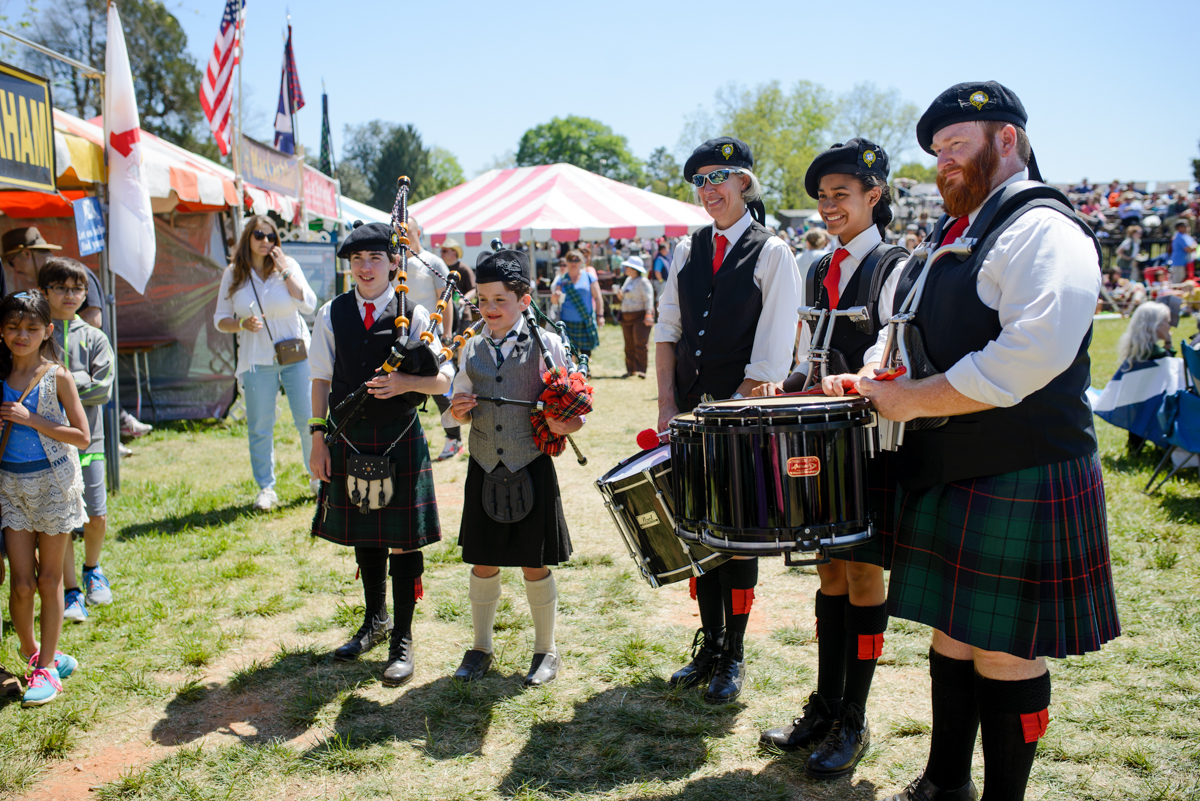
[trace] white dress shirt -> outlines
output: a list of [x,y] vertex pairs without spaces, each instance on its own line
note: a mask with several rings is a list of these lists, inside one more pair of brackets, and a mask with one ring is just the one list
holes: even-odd
[[[553,363],[560,368],[571,369],[571,360],[559,334],[540,329],[542,339]],[[458,370],[454,377],[451,394],[473,393],[474,389],[466,368],[466,355],[464,347],[457,352]],[[510,355],[521,334],[529,332],[525,319],[522,315],[510,330],[511,335],[500,343],[500,352],[506,360]],[[450,429],[461,425],[465,422],[455,419],[448,408],[441,416],[442,426]],[[539,366],[539,372],[545,369],[537,344],[531,341],[530,346]],[[485,325],[479,336],[495,344],[489,328]],[[493,346],[489,345],[483,349],[495,360],[495,352]],[[475,348],[484,347],[484,342]]]
[[[335,344],[330,315],[332,300],[321,307],[316,316],[309,356],[312,380],[332,381],[334,366]],[[367,303],[373,304],[374,319],[378,320],[396,293],[390,284],[379,297],[368,301],[360,295],[357,287],[353,290],[360,317],[365,321]],[[418,340],[421,333],[429,329],[430,320],[428,312],[421,306],[411,307],[411,296],[408,301],[409,333],[410,342]],[[448,377],[453,377],[453,364],[448,361],[439,368],[439,373]],[[431,346],[435,353],[439,353],[442,347],[438,331],[433,331],[434,340]]]
[[238,330],[238,357],[235,373],[238,377],[257,366],[275,364],[274,343],[290,339],[303,339],[307,346],[310,341],[310,332],[301,315],[312,313],[316,307],[317,297],[306,281],[303,271],[294,259],[285,256],[286,266],[302,288],[302,299],[297,299],[291,295],[285,282],[278,272],[272,273],[264,282],[252,268],[248,281],[230,295],[234,267],[228,266],[222,275],[214,316],[214,325],[222,319],[233,318],[241,320],[254,315],[267,324],[257,332]]
[[[995,407],[1011,407],[1049,383],[1072,363],[1092,322],[1102,280],[1093,243],[1074,222],[1049,208],[1034,208],[1008,227],[985,257],[976,280],[977,295],[984,304],[998,313],[1003,332],[981,350],[966,355],[945,373],[947,380],[960,394]],[[886,328],[866,357],[868,362],[881,359]],[[1021,171],[992,191],[1028,177],[1027,171]],[[972,224],[980,208],[970,212],[969,219]]]
[[828,245],[819,249],[803,249],[796,253],[795,257],[801,283],[802,289],[811,265],[818,261],[825,255],[831,252],[831,248]]
[[[754,269],[754,283],[761,291],[763,308],[757,324],[750,362],[745,368],[744,377],[751,380],[780,382],[788,375],[791,364],[791,345],[795,337],[801,285],[791,250],[782,239],[772,235],[764,245]],[[658,307],[659,317],[653,333],[656,342],[677,343],[682,336],[681,315],[678,300],[678,273],[689,257],[691,240],[689,235],[680,240],[674,250],[670,272],[664,284]],[[726,256],[749,227],[752,219],[748,211],[726,231],[712,226],[712,235],[721,234],[728,239]]]
[[[873,223],[843,247],[838,237],[833,238],[834,248],[845,247],[848,254],[841,262],[838,286],[839,297],[843,294],[862,261],[883,240],[878,228]],[[904,266],[903,258],[894,268],[882,286],[877,306],[878,318],[885,325],[891,318],[894,293]],[[801,322],[795,355],[796,363],[795,372],[807,375],[809,352],[811,344],[811,323]],[[811,304],[807,296],[807,274],[801,276],[801,306]]]
[[421,306],[428,312],[432,312],[436,307],[436,303],[444,287],[448,269],[439,257],[427,251],[423,251],[415,254],[410,254],[407,265],[407,280],[409,303]]

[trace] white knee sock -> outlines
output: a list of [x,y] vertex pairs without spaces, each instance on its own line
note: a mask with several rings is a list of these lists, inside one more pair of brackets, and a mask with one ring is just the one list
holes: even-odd
[[534,653],[556,653],[556,648],[554,632],[557,607],[557,594],[553,573],[541,580],[525,582],[528,602],[535,629]]
[[492,633],[498,604],[501,596],[501,576],[499,572],[488,578],[478,577],[472,569],[469,578],[469,599],[471,603],[474,634],[473,649],[489,653],[493,651]]

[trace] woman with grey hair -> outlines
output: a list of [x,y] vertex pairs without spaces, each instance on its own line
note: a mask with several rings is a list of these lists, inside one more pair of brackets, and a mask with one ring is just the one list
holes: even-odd
[[1176,354],[1171,346],[1170,323],[1171,314],[1168,306],[1162,303],[1153,302],[1143,304],[1134,311],[1126,330],[1119,339],[1117,347],[1120,364],[1119,372],[1128,371],[1135,363],[1153,360]]
[[[694,185],[697,200],[714,222],[681,241],[675,249],[659,305],[659,321],[655,329],[659,413],[656,430],[665,432],[672,417],[695,408],[704,394],[720,399],[750,395],[755,386],[781,381],[789,374],[800,301],[800,281],[789,246],[764,228],[765,212],[749,146],[733,137],[719,137],[697,147],[685,164],[683,177]],[[670,684],[677,686],[706,685],[705,701],[722,704],[738,698],[745,679],[743,642],[758,575],[757,558],[736,557],[692,580],[692,597],[697,600],[701,622],[691,662],[673,675]]]

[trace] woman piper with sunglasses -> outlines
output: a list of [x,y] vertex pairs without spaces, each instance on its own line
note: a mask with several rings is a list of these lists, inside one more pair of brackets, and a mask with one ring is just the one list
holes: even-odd
[[[765,212],[749,146],[736,138],[722,137],[702,143],[685,162],[684,177],[696,186],[696,198],[714,222],[681,241],[676,247],[659,306],[659,322],[655,329],[659,416],[657,430],[665,432],[672,417],[695,408],[705,394],[720,399],[750,395],[755,386],[782,381],[789,372],[800,303],[800,286],[793,256],[787,244],[764,228]],[[691,593],[698,603],[701,627],[694,641],[693,660],[670,678],[672,686],[706,684],[705,701],[722,704],[738,698],[745,679],[743,642],[758,576],[757,558],[735,558],[691,581]]]
[[[305,467],[309,464],[311,445],[308,423],[311,413],[310,369],[306,355],[310,339],[309,330],[301,315],[313,313],[318,301],[296,261],[284,255],[276,226],[267,216],[254,216],[247,219],[232,262],[223,273],[213,320],[218,330],[238,335],[238,354],[236,374],[244,392],[252,473],[260,489],[253,506],[261,510],[271,509],[279,500],[275,490],[273,436],[279,387],[283,386],[300,440]],[[285,365],[277,360],[275,343],[298,339],[303,341],[305,358]],[[310,476],[310,490],[315,494],[320,484]]]

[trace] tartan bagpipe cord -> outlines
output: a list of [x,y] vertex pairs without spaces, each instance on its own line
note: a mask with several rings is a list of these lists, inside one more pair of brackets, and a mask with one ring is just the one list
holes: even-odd
[[546,419],[547,413],[558,420],[567,420],[589,413],[593,407],[593,387],[588,385],[584,376],[578,372],[569,372],[563,368],[557,367],[543,373],[543,381],[546,386],[538,399],[546,404],[545,410],[533,409],[530,414],[534,440],[539,450],[551,456],[558,456],[566,448],[566,437],[551,432]]

